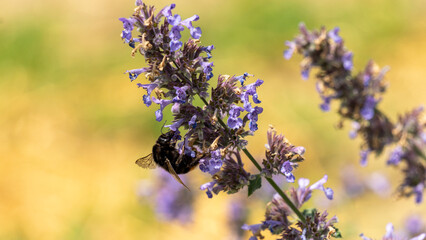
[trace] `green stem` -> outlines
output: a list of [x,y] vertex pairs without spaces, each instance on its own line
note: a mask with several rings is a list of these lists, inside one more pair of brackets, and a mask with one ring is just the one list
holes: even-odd
[[425,160],[426,160],[426,157],[424,153],[423,155],[423,151],[419,149],[416,145],[413,145],[413,147],[414,151],[418,154],[417,155]]
[[[271,177],[265,177],[266,179],[269,183],[277,192],[283,199],[286,203],[293,211],[303,223],[306,223],[306,220],[304,216],[303,215],[288,197],[280,188]],[[249,158],[259,171],[263,170],[261,168],[261,167],[253,157],[247,149],[242,149],[243,151],[246,155]]]
[[[265,177],[266,179],[269,183],[277,192],[283,199],[286,203],[293,211],[303,223],[306,223],[306,219],[303,215],[289,198],[280,188],[271,177]],[[254,158],[249,151],[245,148],[241,150],[245,153],[245,154],[251,161],[261,173],[262,168],[259,164]],[[220,117],[218,117],[218,121],[227,132],[229,132],[229,130],[225,123],[224,123]],[[200,96],[201,100],[205,103],[204,104],[208,105],[208,103],[204,98]]]

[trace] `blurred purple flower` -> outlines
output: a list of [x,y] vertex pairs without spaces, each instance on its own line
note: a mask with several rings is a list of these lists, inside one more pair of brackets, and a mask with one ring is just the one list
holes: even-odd
[[413,191],[415,195],[415,202],[417,203],[421,203],[423,199],[424,183],[419,183],[414,189]]
[[394,149],[391,153],[387,162],[388,165],[396,165],[401,161],[401,157],[402,159],[404,153],[402,147],[398,145]]
[[284,51],[284,58],[288,60],[291,58],[294,52],[297,48],[297,45],[292,41],[286,41],[285,44],[288,48],[288,49]]
[[368,160],[368,156],[370,152],[369,150],[363,150],[365,151],[361,151],[360,154],[360,165],[364,167],[367,166]]
[[377,172],[373,172],[366,180],[366,184],[368,187],[370,189],[376,194],[384,198],[388,197],[391,193],[391,185],[389,179],[383,174]]
[[367,97],[362,108],[360,112],[362,116],[365,120],[370,120],[373,118],[374,114],[374,110],[378,101],[372,96],[367,96]]
[[352,60],[353,56],[352,52],[347,52],[343,55],[342,60],[343,66],[346,70],[351,71],[353,67],[353,62]]
[[244,236],[245,231],[242,227],[246,221],[248,216],[248,213],[247,198],[239,198],[235,199],[232,199],[228,204],[228,216],[227,220],[233,239],[237,240],[238,239],[245,239]]
[[421,234],[422,232],[426,232],[426,225],[424,221],[420,215],[412,215],[408,217],[405,222],[405,229],[408,235],[411,236],[415,236]]
[[[403,240],[407,239],[407,238],[400,236],[395,233],[394,232],[394,227],[392,223],[388,223],[386,226],[386,232],[382,239],[383,240]],[[422,240],[426,238],[426,232],[415,237],[408,239],[411,240]],[[364,240],[370,240],[372,239],[367,237],[363,234],[360,234],[360,237]]]
[[334,29],[329,31],[328,33],[328,37],[330,37],[334,42],[339,44],[342,43],[343,40],[338,34],[340,30],[340,28],[339,27],[335,27]]
[[[192,220],[193,212],[193,206],[195,198],[194,193],[189,192],[184,188],[167,172],[162,170],[158,172],[157,177],[154,183],[148,182],[142,182],[138,189],[139,196],[141,200],[148,198],[152,200],[152,196],[155,200],[151,202],[155,207],[156,216],[161,220],[168,221],[178,221],[182,223],[187,223]],[[188,179],[185,179],[185,175],[180,177],[188,183]]]

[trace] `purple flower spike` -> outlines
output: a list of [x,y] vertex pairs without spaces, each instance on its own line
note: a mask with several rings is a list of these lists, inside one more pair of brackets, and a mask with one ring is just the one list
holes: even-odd
[[177,131],[178,129],[182,124],[184,120],[182,119],[179,120],[170,125],[166,125],[165,127],[167,127],[171,130],[173,131]]
[[323,102],[324,103],[320,104],[320,109],[324,112],[326,112],[330,111],[330,103],[332,98],[330,97],[323,97]]
[[210,158],[205,158],[200,160],[200,164],[199,167],[201,171],[206,172],[207,172],[212,175],[216,174],[220,169],[222,167],[223,163],[221,155],[219,148],[218,150],[212,151],[211,154]]
[[310,182],[310,180],[305,178],[300,178],[298,181],[299,188],[302,189],[306,189]]
[[286,180],[289,182],[293,183],[295,180],[295,178],[293,174],[292,173],[293,168],[291,162],[289,161],[285,161],[287,162],[284,162],[281,168],[281,172],[286,176]]
[[386,226],[386,234],[382,237],[385,239],[393,239],[393,237],[394,227],[392,223],[388,223]]
[[329,37],[336,43],[341,43],[343,40],[342,39],[338,34],[340,30],[340,28],[339,27],[335,27],[334,29],[328,32],[328,37]]
[[176,14],[173,16],[169,16],[167,19],[168,23],[172,25],[172,26],[176,26],[181,22],[181,18],[180,15]]
[[212,67],[214,66],[213,63],[214,62],[201,62],[201,65],[203,69],[203,71],[206,76],[207,80],[211,79],[213,76],[212,70],[213,71]]
[[135,69],[126,71],[125,73],[129,73],[129,77],[131,81],[135,80],[140,74],[148,71],[150,69],[146,68],[142,68],[138,69]]
[[183,103],[186,102],[187,95],[186,92],[190,87],[187,85],[186,85],[182,87],[174,87],[174,88],[176,91],[176,96],[172,99],[175,101],[183,101]]
[[253,232],[251,233],[254,235],[250,237],[249,240],[258,240],[257,236],[261,237],[261,232],[264,228],[263,225],[265,224],[258,224],[250,225],[244,224],[241,228],[244,230]]
[[156,120],[156,121],[161,122],[163,117],[162,111],[163,110],[159,109],[155,112]]
[[371,73],[367,72],[366,71],[363,75],[363,83],[366,88],[368,85],[369,85],[372,78],[372,77]]
[[207,54],[207,59],[208,59],[212,58],[211,51],[214,49],[214,45],[209,45],[211,46],[203,47],[202,46],[202,50],[204,50]]
[[160,109],[157,110],[155,114],[156,115],[156,119],[158,122],[162,121],[163,115],[163,113],[162,112],[165,107],[173,102],[172,100],[160,99],[162,100],[157,99],[154,97],[152,97],[153,102],[160,105]]
[[192,127],[192,128],[196,128],[197,124],[196,121],[197,115],[193,115],[191,119],[188,123],[188,125]]
[[420,215],[410,215],[405,221],[405,228],[410,236],[413,236],[418,234],[422,232],[422,228],[423,229],[425,225],[426,227],[425,223]]
[[252,108],[249,114],[247,114],[248,119],[250,119],[251,120],[249,126],[251,131],[255,131],[258,129],[257,125],[258,115],[263,112],[263,108],[256,106],[257,107]]
[[367,96],[367,97],[362,108],[360,112],[362,116],[365,120],[371,120],[374,116],[374,110],[378,101],[377,102],[373,96]]
[[309,189],[311,191],[315,189],[322,190],[325,194],[328,199],[331,200],[333,199],[333,190],[330,188],[325,188],[323,185],[327,182],[328,178],[328,177],[326,174],[324,177],[315,183],[310,186]]
[[174,114],[176,114],[180,113],[180,105],[182,105],[178,102],[174,102],[173,107],[172,105],[171,112]]
[[174,52],[182,47],[183,43],[179,41],[175,40],[172,40],[170,43],[170,49],[173,53]]
[[367,166],[368,158],[368,156],[370,152],[369,150],[364,150],[366,151],[361,151],[360,154],[361,159],[360,160],[360,165],[363,167]]
[[301,74],[303,80],[308,80],[309,78],[310,68],[304,68],[306,69],[302,69]]
[[294,147],[292,150],[293,152],[302,156],[302,154],[303,156],[306,150],[303,146],[296,146],[298,147]]
[[128,32],[132,32],[133,28],[133,25],[136,21],[136,19],[130,18],[119,18],[119,20],[123,22],[123,26],[124,30]]
[[193,21],[195,21],[199,20],[199,16],[197,15],[195,15],[182,21],[181,24],[189,29],[193,27],[192,24]]
[[241,127],[243,123],[242,119],[238,118],[232,118],[230,117],[227,122],[228,126],[232,129],[237,129]]
[[244,83],[247,77],[252,76],[254,76],[250,74],[246,72],[247,73],[245,73],[242,75],[234,77],[240,82],[243,87],[244,85]]
[[230,110],[229,111],[228,126],[232,129],[237,129],[241,127],[243,123],[242,119],[238,118],[240,116],[240,112],[244,111],[244,109],[243,108],[236,105],[232,105]]
[[175,4],[171,4],[171,5],[164,7],[159,13],[156,18],[161,18],[159,17],[163,16],[167,18],[171,16],[172,16],[172,14],[171,10],[175,8],[176,5]]
[[[388,223],[386,226],[386,232],[382,239],[385,240],[395,240],[402,239],[406,239],[408,238],[402,238],[398,235],[394,233],[394,227],[392,223]],[[426,233],[424,233],[412,238],[409,239],[410,240],[424,240],[426,237]],[[362,240],[370,240],[372,239],[364,236],[366,235],[362,234],[359,236],[364,239]]]
[[151,98],[151,94],[154,89],[159,85],[155,84],[142,84],[138,83],[137,86],[140,87],[145,88],[143,89],[147,90],[147,95],[143,95],[143,101],[146,105],[148,108],[152,103]]
[[423,183],[419,183],[414,189],[413,191],[415,195],[415,200],[417,204],[418,202],[418,204],[422,202],[423,198],[424,185]]
[[191,35],[194,39],[198,39],[202,37],[201,36],[202,32],[200,27],[196,27],[195,29],[194,27],[190,29],[190,33]]
[[354,121],[352,123],[352,129],[349,133],[349,137],[352,139],[353,139],[357,136],[358,132],[358,131],[360,128],[360,124],[358,122]]
[[367,237],[362,233],[361,232],[360,237],[364,240],[370,240],[372,239]]
[[401,146],[398,145],[392,152],[389,157],[388,161],[387,162],[388,165],[398,165],[398,164],[401,160],[404,154],[404,152]]
[[[186,193],[186,189],[181,187],[181,185],[170,176],[170,174],[165,171],[158,171],[159,174],[156,182],[155,180],[155,185],[149,185],[143,182],[139,188],[143,195],[139,196],[143,199],[152,199],[155,206],[155,212],[158,218],[162,220],[169,221],[175,220],[184,223],[190,222],[192,220],[195,196],[191,193]],[[141,191],[146,191],[147,187],[150,191],[144,193]],[[182,177],[186,183],[187,182],[184,175]]]
[[217,183],[214,181],[210,182],[209,182],[202,185],[200,187],[201,190],[206,190],[206,195],[207,193],[208,198],[212,198],[213,196],[212,192],[213,186]]
[[293,54],[296,49],[296,47],[297,47],[295,42],[291,41],[286,41],[285,45],[288,46],[288,49],[284,51],[284,58],[288,60],[292,57]]
[[178,25],[177,26],[173,26],[170,31],[169,36],[172,40],[177,41],[181,38],[181,33],[179,33],[185,29],[182,26]]
[[343,56],[342,58],[343,66],[347,71],[351,71],[353,67],[353,62],[352,57],[353,59],[353,53],[351,52],[346,52]]
[[195,39],[199,39],[201,36],[201,29],[198,27],[196,28],[192,26],[192,22],[195,21],[199,20],[199,16],[197,15],[195,15],[191,17],[182,21],[181,24],[182,25],[188,28],[190,31],[191,36]]
[[178,149],[179,154],[184,154],[188,156],[190,156],[194,158],[196,156],[196,152],[192,150],[192,149],[189,145],[187,139],[186,139],[182,142],[178,143],[178,147],[179,151]]
[[[126,43],[131,43],[130,41],[132,38],[132,33],[125,30],[123,30],[121,36],[123,40],[124,38]],[[134,48],[134,44],[132,41],[133,47],[131,48]]]
[[243,108],[236,105],[232,105],[230,110],[229,112],[229,116],[235,118],[241,115],[239,114],[243,111],[245,110]]
[[264,81],[259,79],[254,83],[243,87],[244,90],[246,90],[241,96],[241,100],[244,104],[244,107],[246,111],[250,112],[252,107],[251,106],[249,99],[249,96],[252,96],[253,102],[257,104],[261,102],[262,101],[258,100],[258,96],[256,90],[256,88],[263,84]]

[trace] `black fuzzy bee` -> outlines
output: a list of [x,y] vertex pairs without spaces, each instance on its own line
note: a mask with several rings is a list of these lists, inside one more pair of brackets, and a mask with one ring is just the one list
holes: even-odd
[[199,163],[201,157],[194,157],[184,154],[180,154],[176,148],[175,131],[169,131],[169,132],[162,134],[158,139],[153,147],[152,153],[144,157],[138,159],[136,162],[137,165],[143,168],[150,169],[154,169],[157,165],[159,166],[171,174],[179,182],[189,190],[189,189],[182,181],[177,174],[183,174],[187,173],[196,167]]

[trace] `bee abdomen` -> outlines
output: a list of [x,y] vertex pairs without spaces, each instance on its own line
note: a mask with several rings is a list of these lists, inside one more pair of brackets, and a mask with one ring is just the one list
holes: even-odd
[[[179,164],[175,164],[174,168],[177,174],[183,174],[187,173],[193,169],[199,164],[199,160],[187,155],[183,155],[181,160]],[[173,165],[173,163],[171,164]]]

